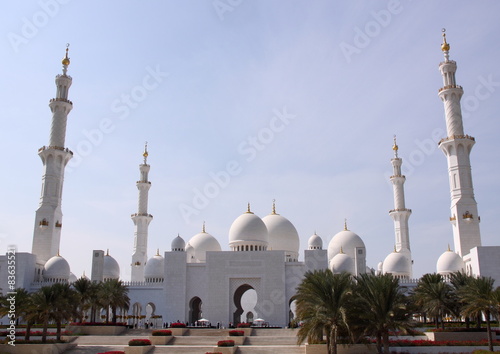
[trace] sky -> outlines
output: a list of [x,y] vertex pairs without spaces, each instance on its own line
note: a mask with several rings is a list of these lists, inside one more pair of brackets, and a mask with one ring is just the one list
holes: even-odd
[[450,216],[450,197],[446,158],[436,145],[446,134],[443,105],[436,93],[443,83],[437,66],[444,59],[440,47],[444,27],[450,44],[450,59],[458,61],[457,83],[465,88],[462,103],[465,133],[477,138],[471,156],[474,190],[480,212],[482,245],[500,245],[499,165],[500,57],[499,1],[342,1],[256,0],[100,1],[40,0],[3,3],[0,18],[2,125],[0,145],[5,153],[0,181],[0,252],[15,244],[19,252],[31,252],[34,220],[40,197],[42,165],[36,150],[48,144],[51,116],[48,101],[55,96],[54,76],[61,73],[61,60],[68,42],[71,61],[68,72],[74,79],[68,95],[74,104],[67,123],[66,146],[75,153],[66,169],[63,196],[63,223],[60,252],[69,262],[74,275],[90,274],[92,249],[108,250],[120,265],[122,279],[129,280],[135,227],[129,216],[137,211],[137,182],[145,142],[148,142],[150,173],[149,211],[154,217],[149,228],[148,255],[170,250],[171,241],[179,234],[187,241],[205,227],[218,240],[223,250],[228,250],[228,234],[231,224],[251,204],[251,210],[261,218],[270,213],[275,199],[277,212],[295,224],[301,240],[300,260],[309,238],[315,232],[322,237],[325,248],[347,219],[348,228],[365,240],[368,266],[375,268],[394,248],[394,225],[387,211],[394,208],[392,186],[390,182],[393,138],[396,134],[405,180],[406,206],[413,211],[409,221],[414,277],[435,271],[437,258],[453,243]]

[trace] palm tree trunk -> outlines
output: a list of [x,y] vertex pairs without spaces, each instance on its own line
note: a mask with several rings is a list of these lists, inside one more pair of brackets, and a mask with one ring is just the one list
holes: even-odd
[[487,327],[488,343],[489,349],[492,353],[493,351],[492,335],[491,330],[490,316],[490,312],[488,309],[485,313]]
[[477,329],[481,328],[481,313],[479,313],[476,318],[477,322],[476,324],[476,328],[479,328]]
[[27,321],[25,337],[25,340],[28,341],[30,340],[30,335],[32,324],[32,322],[31,321]]
[[385,331],[384,331],[382,335],[383,339],[384,353],[388,354],[389,352],[390,354],[389,347],[389,335],[387,330]]
[[42,343],[46,343],[47,335],[48,323],[48,319],[45,319],[43,323],[42,338]]
[[59,341],[61,340],[61,326],[62,328],[61,320],[57,320],[56,323],[57,329],[56,336],[56,340]]
[[338,327],[334,326],[333,327],[331,330],[331,335],[332,337],[330,343],[331,341],[331,346],[332,346],[330,354],[337,354],[337,328]]
[[376,337],[376,345],[377,353],[382,354],[382,340],[380,332],[377,332]]

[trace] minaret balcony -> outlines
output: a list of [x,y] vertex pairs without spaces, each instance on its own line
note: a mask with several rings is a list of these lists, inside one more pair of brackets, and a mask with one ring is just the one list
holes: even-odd
[[73,155],[73,152],[67,148],[56,146],[42,146],[42,147],[38,149],[38,153],[41,153],[42,151],[49,150],[57,150],[69,153],[72,155]]
[[149,181],[138,181],[135,183],[139,184],[141,183],[150,184],[151,186],[151,182]]
[[61,228],[62,227],[62,223],[58,222],[56,222],[55,225],[55,227]]
[[146,213],[133,213],[135,214],[131,214],[131,216],[132,218],[140,216],[143,216],[153,218],[153,215]]
[[439,141],[438,145],[440,145],[445,142],[453,140],[462,139],[470,140],[474,142],[475,142],[475,138],[471,136],[467,135],[452,135],[452,136],[444,138]]
[[447,89],[463,89],[462,86],[458,85],[447,85],[443,87],[438,90],[438,92],[440,92]]
[[389,211],[389,213],[402,212],[407,212],[411,213],[412,211],[411,209],[403,208],[399,208],[397,209],[393,209]]
[[64,98],[53,98],[49,101],[50,103],[55,102],[63,102],[67,103],[71,105],[73,105],[72,101]]
[[472,222],[473,218],[473,215],[468,211],[466,211],[463,215],[464,222],[465,221],[469,223]]

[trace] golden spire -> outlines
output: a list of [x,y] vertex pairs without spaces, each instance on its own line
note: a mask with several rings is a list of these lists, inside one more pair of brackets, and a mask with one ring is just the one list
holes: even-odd
[[147,150],[147,144],[148,144],[146,140],[145,145],[143,156],[144,158],[144,164],[147,164],[148,151]]
[[344,231],[348,231],[347,224],[347,220],[345,217],[344,222]]
[[340,249],[339,254],[344,254],[344,252],[342,246],[340,246]]
[[273,199],[272,212],[271,214],[274,215],[280,215],[276,213],[276,208],[275,201],[277,200]]
[[61,257],[60,254],[60,249],[58,249],[57,256],[60,257]]
[[251,212],[250,205],[249,201],[247,204],[247,212],[245,213],[248,213],[253,214],[253,212]]
[[397,253],[397,249],[395,244],[394,247],[394,253]]
[[62,64],[65,66],[69,66],[70,62],[70,60],[68,56],[69,46],[71,44],[67,43],[66,46],[66,52],[65,56],[62,60]]
[[160,256],[159,252],[159,248],[157,248],[157,251],[156,256]]
[[446,37],[446,29],[444,28],[442,29],[443,35],[442,33],[443,40],[443,44],[442,42],[441,48],[443,52],[448,52],[450,48],[450,46],[448,42],[447,44]]
[[107,250],[106,256],[109,256],[109,247]]
[[396,140],[396,135],[394,135],[394,144],[392,148],[395,154],[395,157],[398,158],[398,146]]
[[448,247],[447,251],[451,252],[450,245],[449,243],[448,245]]
[[203,221],[202,232],[202,233],[206,233],[205,228],[205,221]]

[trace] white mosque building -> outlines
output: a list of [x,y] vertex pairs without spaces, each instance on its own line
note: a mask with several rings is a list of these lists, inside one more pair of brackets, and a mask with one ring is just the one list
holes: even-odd
[[[201,231],[187,241],[178,236],[172,240],[171,249],[147,258],[148,227],[153,217],[148,211],[148,196],[150,188],[147,145],[144,151],[137,188],[139,192],[138,211],[131,216],[135,226],[135,233],[131,263],[131,281],[127,282],[131,304],[130,314],[160,317],[162,322],[179,321],[193,323],[202,317],[224,324],[251,321],[258,317],[273,325],[286,326],[293,317],[294,306],[291,300],[306,271],[329,268],[336,273],[347,271],[355,275],[372,271],[392,274],[408,285],[414,284],[408,222],[411,212],[405,205],[404,189],[405,177],[401,172],[402,160],[398,155],[398,146],[394,140],[392,164],[394,174],[390,177],[394,194],[394,209],[388,213],[394,221],[395,235],[394,251],[373,269],[366,265],[366,247],[361,237],[349,230],[346,222],[343,230],[336,234],[324,250],[322,238],[315,233],[309,238],[308,249],[303,251],[303,260],[299,260],[299,235],[293,223],[277,212],[274,202],[270,214],[262,218],[253,213],[249,204],[246,211],[233,222],[228,231],[228,251],[223,251],[217,239],[208,233],[204,224]],[[439,66],[444,83],[438,94],[444,104],[448,136],[440,141],[439,146],[447,158],[451,193],[451,222],[453,231],[454,251],[449,249],[440,256],[437,262],[437,272],[444,275],[461,270],[476,276],[490,276],[500,281],[500,246],[481,246],[478,209],[474,196],[469,155],[476,140],[464,133],[460,102],[464,90],[455,81],[456,62],[449,59],[449,45],[444,34],[442,48],[444,60]],[[72,282],[77,279],[70,271],[70,265],[59,253],[62,224],[61,202],[65,167],[73,154],[65,145],[66,122],[73,105],[67,96],[73,79],[67,73],[70,62],[66,48],[62,74],[56,76],[57,96],[49,101],[52,117],[49,145],[40,148],[38,153],[43,163],[42,189],[39,207],[36,211],[32,253],[18,252],[16,256],[16,286],[35,291],[44,285],[60,282]],[[93,250],[91,281],[120,278],[120,266],[108,251]],[[4,294],[12,290],[8,270],[8,255],[1,255],[0,260],[0,291]],[[253,291],[251,300],[245,295]]]

